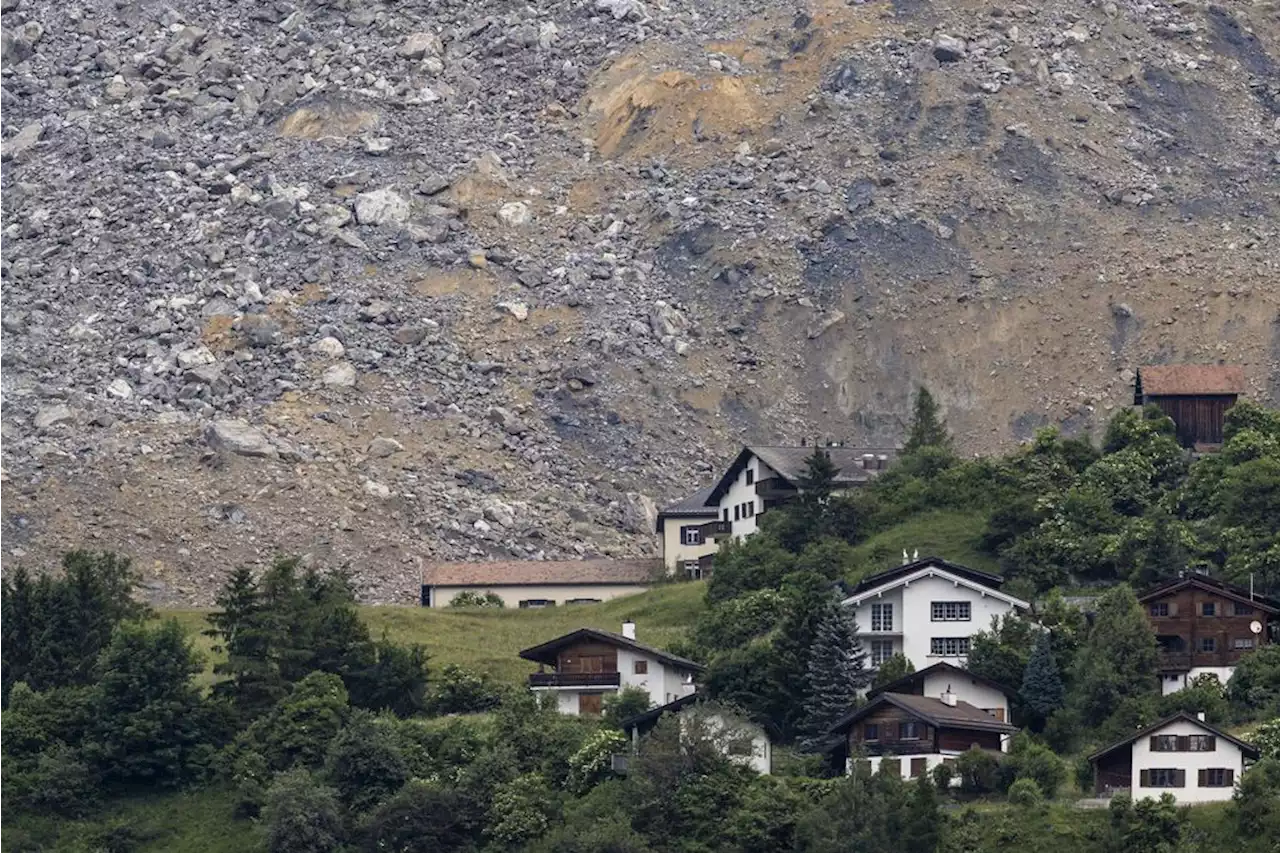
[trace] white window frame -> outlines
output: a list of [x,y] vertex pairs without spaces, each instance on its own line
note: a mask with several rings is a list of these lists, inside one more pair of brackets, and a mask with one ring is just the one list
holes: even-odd
[[893,602],[883,602],[871,604],[871,632],[893,632]]
[[870,641],[870,650],[871,666],[878,667],[882,665],[895,654],[893,640],[882,640],[874,639]]
[[702,574],[701,563],[695,559],[689,561],[685,561],[683,566],[686,573],[690,580],[702,580]]
[[931,605],[931,621],[936,622],[971,621],[972,617],[971,603],[967,601],[933,601]]
[[686,546],[697,546],[703,544],[703,539],[700,527],[695,525],[687,525],[682,528],[681,535],[682,544]]
[[971,649],[971,637],[932,637],[930,647],[930,657],[967,657]]

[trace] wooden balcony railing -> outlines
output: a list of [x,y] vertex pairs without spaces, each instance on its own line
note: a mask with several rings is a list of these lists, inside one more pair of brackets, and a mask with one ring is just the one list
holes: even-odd
[[529,687],[620,687],[620,674],[616,672],[588,673],[534,673],[529,676]]

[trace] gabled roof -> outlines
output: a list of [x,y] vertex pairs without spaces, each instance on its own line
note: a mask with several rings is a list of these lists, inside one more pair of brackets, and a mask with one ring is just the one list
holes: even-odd
[[1273,598],[1255,593],[1251,599],[1247,589],[1197,573],[1191,573],[1181,577],[1167,581],[1149,589],[1139,596],[1139,601],[1144,603],[1176,592],[1189,586],[1196,587],[1255,607],[1272,615],[1280,614],[1280,602]]
[[926,577],[942,577],[979,592],[984,595],[989,595],[1023,609],[1029,608],[1029,603],[999,590],[1004,581],[1001,576],[987,573],[949,562],[936,557],[927,557],[863,578],[854,588],[844,604],[857,604],[872,596]]
[[705,669],[703,665],[656,648],[627,638],[619,634],[594,628],[581,628],[555,639],[519,652],[519,657],[538,663],[553,665],[557,662],[557,653],[562,648],[586,640],[591,640],[642,653],[674,667],[699,672]]
[[1257,760],[1260,756],[1260,750],[1255,746],[1237,738],[1201,720],[1189,713],[1182,711],[1167,717],[1137,732],[1090,755],[1087,760],[1093,762],[1114,751],[1126,746],[1143,737],[1154,734],[1173,722],[1182,721],[1188,722],[1206,731],[1237,745],[1247,757]]
[[1148,365],[1138,368],[1136,380],[1136,393],[1143,396],[1226,395],[1239,395],[1245,390],[1244,367],[1236,365],[1202,365],[1182,364],[1178,365]]
[[838,470],[835,479],[835,484],[842,487],[868,482],[880,473],[882,469],[867,469],[862,466],[862,460],[867,454],[893,461],[899,452],[893,448],[849,447],[777,446],[750,445],[743,448],[714,487],[707,500],[708,504],[717,504],[752,457],[756,456],[784,480],[794,485],[805,473],[808,459],[817,448],[828,453],[833,464]]
[[423,568],[422,584],[434,586],[512,586],[537,585],[649,584],[663,574],[662,560],[654,558],[639,559],[598,559],[555,561],[523,560],[427,563]]
[[708,499],[716,486],[712,485],[706,487],[676,503],[665,508],[660,511],[657,518],[657,530],[660,534],[664,528],[665,518],[717,518],[719,510],[715,505],[708,505]]
[[867,704],[846,715],[830,728],[829,735],[846,731],[855,723],[887,704],[895,706],[913,716],[938,728],[954,728],[1005,733],[1014,733],[1018,731],[1017,727],[999,720],[990,714],[966,702],[958,701],[955,706],[946,705],[940,698],[884,692],[878,695]]
[[655,723],[664,713],[676,713],[688,706],[703,701],[707,698],[704,694],[694,692],[670,702],[624,720],[620,724],[622,729],[628,732],[635,727]]
[[1012,698],[1016,696],[1016,692],[994,680],[946,662],[940,662],[921,670],[910,674],[868,692],[867,697],[872,698],[883,693],[903,693],[903,688],[910,687],[918,681],[922,682],[928,675],[943,674],[952,674],[957,678],[968,678],[999,691],[1007,697]]

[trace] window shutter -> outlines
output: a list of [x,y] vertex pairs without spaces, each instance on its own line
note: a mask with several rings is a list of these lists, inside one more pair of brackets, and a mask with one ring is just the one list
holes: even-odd
[[1216,736],[1207,736],[1207,751],[1216,751]]
[[1177,736],[1177,750],[1181,752],[1190,751],[1190,736]]
[[1174,771],[1174,787],[1178,787],[1180,788],[1185,787],[1186,771],[1181,769],[1179,769]]
[[1149,780],[1149,770],[1145,769],[1140,770],[1140,787],[1150,787]]
[[1176,601],[1170,601],[1168,605],[1168,612],[1170,616],[1177,616],[1178,606]]
[[1197,783],[1198,787],[1207,787],[1207,769],[1198,769],[1198,779]]
[[1225,785],[1229,787],[1233,786],[1234,782],[1233,778],[1234,770],[1228,767],[1225,771]]

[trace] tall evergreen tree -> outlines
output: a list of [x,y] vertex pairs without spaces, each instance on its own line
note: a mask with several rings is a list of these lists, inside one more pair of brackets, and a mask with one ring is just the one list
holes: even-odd
[[819,622],[809,655],[806,676],[806,692],[802,733],[804,747],[815,752],[820,748],[832,725],[856,704],[859,693],[869,686],[872,674],[866,667],[866,655],[857,634],[857,628],[851,609],[832,601]]
[[1063,706],[1065,700],[1064,687],[1054,655],[1049,632],[1043,631],[1038,635],[1024,672],[1020,693],[1025,706],[1036,718],[1034,728],[1038,730],[1043,727],[1043,722],[1054,712]]
[[907,806],[907,813],[902,840],[902,849],[914,853],[935,853],[941,840],[944,818],[938,806],[937,792],[928,775],[922,775],[912,784]]
[[833,491],[835,479],[840,470],[835,465],[826,449],[817,446],[806,459],[806,471],[798,478],[797,485],[803,496],[816,505],[824,504]]
[[945,423],[939,416],[939,407],[927,387],[921,386],[918,390],[915,400],[913,414],[908,436],[903,448],[904,453],[909,453],[925,447],[933,447],[945,450],[951,450],[952,440]]
[[1094,727],[1106,721],[1125,700],[1154,697],[1157,687],[1153,674],[1158,669],[1158,655],[1155,635],[1144,610],[1130,587],[1123,584],[1109,590],[1098,599],[1095,621],[1085,640],[1078,651],[1072,675],[1071,705],[1079,714],[1084,725]]
[[245,717],[254,717],[272,707],[286,693],[286,686],[273,655],[280,634],[285,626],[276,614],[266,608],[257,582],[248,566],[233,571],[216,601],[221,610],[209,615],[208,620],[212,628],[204,633],[220,641],[213,650],[226,653],[226,660],[214,665],[214,674],[228,676],[228,680],[214,684],[213,695],[230,698]]
[[768,718],[784,742],[796,736],[806,714],[806,699],[809,689],[808,683],[809,659],[820,624],[831,606],[833,597],[830,581],[815,572],[794,572],[783,579],[781,591],[784,597],[784,614],[772,639],[769,674],[771,707]]
[[800,492],[799,505],[789,516],[794,522],[787,538],[790,544],[798,551],[827,535],[830,530],[830,512],[831,496],[835,487],[835,481],[840,469],[835,466],[827,450],[816,446],[806,460],[806,471],[797,479],[797,486]]

